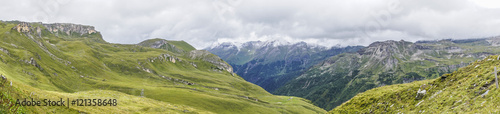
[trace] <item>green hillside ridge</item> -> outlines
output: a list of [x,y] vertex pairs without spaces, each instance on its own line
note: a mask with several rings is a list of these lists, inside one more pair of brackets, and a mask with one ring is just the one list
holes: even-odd
[[330,110],[350,99],[357,94],[373,88],[388,85],[407,83],[420,80],[429,79],[433,79],[447,73],[451,73],[461,67],[463,67],[476,60],[484,58],[490,55],[500,54],[500,48],[495,46],[494,42],[500,40],[497,36],[496,38],[453,40],[449,39],[434,41],[419,41],[414,43],[405,41],[392,41],[376,42],[354,53],[345,53],[334,56],[314,66],[301,75],[276,90],[274,93],[281,95],[288,95],[302,97],[311,100],[314,104],[327,110]]
[[184,41],[171,41],[163,39],[157,38],[153,39],[146,40],[138,44],[138,45],[147,47],[163,49],[167,50],[172,52],[183,53],[189,52],[193,50],[197,50],[194,47]]
[[[313,105],[307,100],[298,97],[280,96],[272,95],[260,87],[250,83],[231,72],[232,68],[226,63],[216,56],[207,52],[196,50],[190,45],[182,41],[167,41],[171,48],[154,49],[148,46],[116,44],[105,42],[99,32],[88,26],[80,25],[28,23],[22,22],[0,22],[0,73],[6,77],[6,81],[1,83],[1,99],[7,99],[0,102],[0,112],[13,113],[151,113],[283,113],[325,113],[326,111]],[[43,99],[110,98],[117,99],[119,104],[115,107],[79,107],[75,106],[65,107],[11,107],[12,102],[3,102],[25,98]]]
[[499,56],[490,56],[482,60],[475,62],[452,73],[443,75],[438,78],[404,84],[399,84],[375,88],[359,94],[331,111],[328,113],[401,113],[459,113],[500,113],[500,89],[496,87],[495,80],[494,67],[497,67],[500,71],[500,63]]

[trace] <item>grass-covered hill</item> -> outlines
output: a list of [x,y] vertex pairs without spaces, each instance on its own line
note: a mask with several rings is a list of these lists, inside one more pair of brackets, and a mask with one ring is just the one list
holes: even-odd
[[497,88],[495,81],[494,66],[500,71],[500,63],[499,56],[490,56],[482,60],[475,62],[452,73],[443,75],[439,78],[409,83],[386,86],[375,88],[359,94],[341,105],[330,111],[329,113],[401,113],[459,113],[500,113],[500,88]]
[[[168,45],[160,45],[159,49],[150,46],[159,39],[148,40],[138,45],[129,45],[108,43],[103,40],[100,33],[90,26],[71,24],[53,24],[14,22],[0,22],[0,74],[6,78],[0,78],[0,113],[325,113],[326,111],[313,105],[307,100],[295,97],[272,95],[260,87],[246,81],[232,72],[232,68],[218,57],[206,51],[193,50],[192,46],[182,41],[167,41]],[[12,105],[16,100],[25,98],[38,100],[43,99],[117,99],[117,106],[86,107],[71,106],[67,107],[21,106]]]
[[357,94],[376,87],[395,84],[408,83],[413,81],[436,78],[444,74],[453,72],[459,68],[463,67],[476,60],[485,58],[490,55],[500,54],[500,49],[497,45],[500,37],[495,38],[457,40],[446,39],[446,40],[410,42],[404,41],[392,41],[376,42],[354,53],[345,53],[334,56],[314,66],[301,75],[276,90],[274,93],[282,95],[289,95],[301,97],[311,100],[315,104],[320,107],[330,110],[352,98]]

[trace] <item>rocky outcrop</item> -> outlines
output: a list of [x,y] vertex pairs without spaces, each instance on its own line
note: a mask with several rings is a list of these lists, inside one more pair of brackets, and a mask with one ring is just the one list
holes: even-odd
[[30,32],[31,25],[29,23],[25,23],[23,22],[19,24],[14,27],[13,29],[17,30],[19,32]]
[[[165,40],[158,40],[156,41],[155,41],[151,44],[149,44],[149,47],[154,48],[162,48],[160,47],[166,44],[167,44],[169,43]],[[139,45],[141,45],[140,43]]]
[[17,31],[21,33],[25,33],[41,37],[42,29],[40,25],[41,25],[46,28],[46,30],[52,33],[64,33],[67,35],[72,35],[76,33],[77,35],[81,36],[90,34],[97,33],[97,32],[93,26],[82,25],[76,24],[58,23],[48,24],[44,24],[40,22],[36,23],[20,22],[19,23],[19,24],[12,28],[12,29]]
[[18,22],[20,23],[11,29],[15,30],[19,31],[17,32],[23,33],[31,40],[37,44],[42,50],[50,55],[53,59],[58,61],[62,63],[68,63],[69,61],[64,60],[56,56],[50,52],[40,38],[42,37],[42,28],[39,26],[33,26],[36,25],[40,25],[43,23],[34,23],[22,22]]
[[4,83],[8,80],[7,79],[3,74],[0,74],[0,77],[1,81],[0,82],[3,82],[0,84],[4,85],[2,84]]
[[211,63],[215,65],[219,69],[224,70],[231,73],[233,72],[233,68],[228,64],[222,60],[222,59],[215,55],[205,50],[192,50],[194,51],[190,51],[188,56],[192,59],[194,59],[206,61]]
[[[40,37],[41,37],[42,28],[41,28],[38,26],[32,26],[32,24],[30,23],[24,22],[20,22],[20,23],[12,28],[12,29],[17,31],[21,33],[24,33],[28,35],[34,35]],[[35,23],[38,24],[42,24],[40,23]]]
[[44,70],[43,69],[39,64],[40,63],[36,63],[38,62],[32,57],[31,56],[29,60],[18,60],[21,62],[25,62],[23,63],[29,64],[34,66],[40,70]]
[[9,54],[9,51],[8,50],[1,47],[0,46],[0,51],[1,51],[6,54]]
[[149,62],[153,62],[157,61],[164,62],[168,61],[174,63],[176,63],[176,61],[182,61],[182,60],[176,57],[169,54],[161,54],[160,56],[151,58],[148,59]]
[[93,26],[80,25],[76,24],[59,23],[56,23],[52,24],[43,24],[44,28],[45,27],[52,33],[62,32],[68,34],[66,35],[71,35],[74,33],[76,33],[81,36],[86,34],[90,34],[97,33],[97,32]]
[[[157,39],[150,39],[142,42],[138,44],[137,45],[141,46],[154,48],[167,50],[178,54],[184,54],[190,51],[190,49],[187,50],[177,46],[170,42],[181,42],[186,44],[184,45],[188,45],[194,49],[195,48],[191,46],[183,41],[170,41],[163,39],[155,38]],[[176,43],[178,44],[180,43]]]
[[486,41],[492,45],[493,46],[500,46],[500,36],[496,36],[498,37],[493,37],[486,40]]
[[418,100],[423,98],[423,97],[426,93],[426,92],[425,88],[424,90],[419,89],[417,92],[417,94],[415,98],[416,99]]

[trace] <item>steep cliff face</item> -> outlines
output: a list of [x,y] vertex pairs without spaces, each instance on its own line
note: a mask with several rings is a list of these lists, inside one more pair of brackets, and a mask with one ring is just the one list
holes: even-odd
[[[16,32],[28,34],[32,35],[31,34],[35,35],[39,37],[41,37],[41,33],[42,29],[41,30],[40,26],[32,26],[32,24],[25,22],[21,22],[15,26],[11,29],[16,30],[18,31]],[[42,23],[35,23],[39,25]],[[35,24],[34,22],[33,24]]]
[[[203,50],[196,50],[194,47],[183,41],[174,41],[157,38],[153,39],[151,39],[143,41],[136,45],[154,48],[167,50],[175,53],[176,54],[171,56],[174,56],[187,57],[194,60],[200,60],[205,61],[211,63],[216,66],[216,67],[211,70],[222,72],[222,71],[226,71],[232,73],[233,73],[233,68],[227,63],[217,56],[207,51]],[[197,67],[198,65],[192,63],[192,65]]]
[[328,110],[333,108],[348,100],[358,93],[375,87],[403,83],[408,83],[419,80],[435,78],[443,74],[452,72],[478,59],[481,59],[489,55],[500,53],[500,48],[493,46],[484,39],[453,40],[428,41],[420,41],[415,43],[403,41],[394,41],[376,42],[354,53],[347,53],[338,55],[330,58],[314,66],[303,74],[283,86],[275,91],[276,94],[298,96],[307,98],[317,105]]
[[361,48],[360,46],[348,47],[336,47],[329,49],[322,46],[313,45],[302,42],[296,43],[294,44],[282,41],[253,41],[240,44],[225,42],[207,49],[209,51],[219,56],[233,67],[235,73],[241,76],[248,81],[258,85],[271,92],[278,88],[287,82],[303,73],[306,69],[331,56],[345,52],[354,52]]
[[93,26],[79,25],[75,24],[63,23],[55,23],[53,24],[43,24],[43,26],[47,28],[51,33],[63,32],[69,35],[76,33],[76,34],[81,36],[85,34],[88,34],[97,33]]
[[31,32],[32,34],[41,35],[42,29],[40,25],[42,25],[48,31],[52,33],[60,33],[58,32],[64,33],[67,35],[71,35],[75,33],[81,36],[96,33],[98,33],[94,28],[93,26],[82,25],[65,23],[61,23],[45,24],[38,22],[38,23],[18,22],[18,23],[13,29],[19,31],[17,32],[26,33]]

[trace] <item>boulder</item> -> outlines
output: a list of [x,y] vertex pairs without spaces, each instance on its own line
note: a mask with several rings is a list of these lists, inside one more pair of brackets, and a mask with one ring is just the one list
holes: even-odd
[[426,92],[425,88],[424,90],[419,89],[417,92],[416,99],[422,99],[426,93]]

